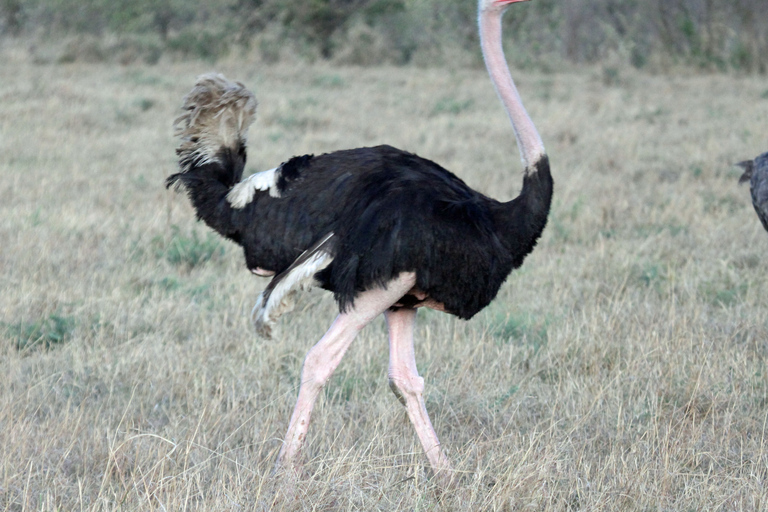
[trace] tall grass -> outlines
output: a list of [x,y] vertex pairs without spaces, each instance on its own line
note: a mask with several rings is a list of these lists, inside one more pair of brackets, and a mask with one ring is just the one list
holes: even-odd
[[[163,180],[175,167],[170,124],[184,94],[207,65],[190,63],[160,67],[91,65],[39,66],[6,57],[0,64],[0,262],[0,337],[0,510],[22,510],[762,510],[768,504],[767,402],[768,313],[765,253],[768,241],[731,164],[765,150],[768,112],[764,81],[749,77],[640,75],[625,67],[608,83],[600,67],[565,73],[515,72],[523,95],[548,147],[556,183],[554,208],[540,244],[487,310],[468,323],[431,311],[419,312],[416,359],[427,384],[427,405],[442,443],[463,478],[455,491],[441,492],[432,486],[425,458],[401,406],[386,386],[386,332],[381,320],[364,329],[321,398],[309,435],[301,484],[289,493],[270,472],[295,399],[303,354],[328,326],[336,311],[330,296],[319,291],[306,294],[271,342],[254,338],[247,315],[264,282],[246,272],[239,249],[221,240],[207,258],[186,259],[188,254],[208,254],[208,237],[183,196],[164,189]],[[387,142],[438,161],[483,192],[502,200],[515,196],[521,184],[520,166],[509,124],[483,71],[265,66],[231,60],[218,69],[251,86],[260,102],[259,118],[250,135],[249,171],[268,169],[292,155]]]

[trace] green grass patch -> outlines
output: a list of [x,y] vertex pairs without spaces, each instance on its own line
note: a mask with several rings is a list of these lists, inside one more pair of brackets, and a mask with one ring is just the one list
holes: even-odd
[[703,173],[703,169],[701,165],[692,165],[691,167],[691,171],[694,178],[699,178],[701,177]]
[[275,122],[280,126],[288,130],[305,129],[310,125],[311,121],[309,118],[302,116],[298,116],[292,113],[287,113],[289,114],[279,116],[275,118]]
[[535,353],[547,344],[547,321],[538,319],[532,315],[526,314],[508,314],[503,316],[497,313],[490,323],[490,335],[499,343],[505,344],[510,343],[523,343],[532,347]]
[[668,278],[668,270],[665,265],[656,261],[644,261],[632,265],[629,271],[629,281],[630,287],[633,283],[638,287],[655,289],[657,292],[661,292],[663,288],[663,284],[667,282]]
[[377,386],[381,384],[365,378],[356,373],[348,372],[338,372],[332,378],[330,383],[324,389],[324,393],[327,400],[333,403],[355,402],[368,399],[372,396]]
[[135,85],[142,86],[156,87],[162,85],[167,86],[168,82],[163,78],[153,73],[150,73],[143,69],[132,69],[115,77],[114,81],[120,83],[130,82]]
[[473,105],[474,101],[472,99],[460,100],[452,97],[448,97],[439,100],[432,109],[431,115],[437,115],[444,114],[457,115],[462,112],[470,109]]
[[501,394],[494,400],[493,404],[493,408],[498,411],[505,404],[519,391],[519,386],[515,384],[510,386],[505,392]]
[[575,222],[579,217],[583,209],[584,203],[584,198],[580,196],[569,207],[556,203],[552,209],[553,213],[550,216],[550,227],[553,232],[555,239],[561,242],[578,242],[573,235]]
[[185,266],[191,268],[221,257],[226,251],[216,235],[208,232],[203,238],[194,230],[188,235],[183,234],[177,226],[172,226],[172,235],[167,242],[158,236],[154,240],[157,256],[176,266]]
[[636,238],[644,239],[649,237],[667,232],[673,237],[683,234],[688,234],[688,226],[684,225],[671,223],[672,224],[661,224],[651,223],[649,224],[642,224],[635,226],[633,230]]
[[0,323],[5,333],[18,351],[38,348],[49,349],[55,346],[63,344],[70,339],[76,323],[74,317],[57,314],[53,314],[32,322]]
[[323,88],[341,88],[346,85],[345,80],[340,75],[336,74],[323,74],[313,78],[312,83],[315,86]]
[[727,307],[735,304],[743,299],[747,293],[748,287],[748,283],[716,282],[709,281],[702,284],[700,288],[701,295],[709,302],[715,305],[723,306]]
[[[704,192],[700,195],[702,196],[704,213],[711,215],[722,214],[731,214],[743,207],[743,202],[731,196],[724,196],[709,192]],[[740,171],[730,170],[730,179],[735,179],[740,175]]]
[[152,99],[144,97],[141,97],[134,100],[133,103],[134,106],[143,112],[145,112],[149,110],[155,106],[155,101]]

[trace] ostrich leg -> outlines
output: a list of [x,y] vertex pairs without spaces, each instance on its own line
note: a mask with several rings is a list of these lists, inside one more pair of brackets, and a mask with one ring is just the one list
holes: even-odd
[[306,356],[302,370],[299,394],[277,462],[277,467],[295,467],[308,430],[312,410],[321,390],[336,368],[357,334],[362,328],[404,296],[415,285],[415,273],[403,273],[388,283],[385,289],[374,289],[363,292],[355,299],[354,307],[338,316],[326,333],[317,344],[310,349]]
[[409,308],[385,311],[389,333],[390,359],[388,375],[391,389],[406,408],[409,417],[415,429],[435,475],[443,483],[450,483],[452,473],[451,464],[440,448],[440,443],[429,418],[423,397],[424,381],[418,374],[415,359],[413,340],[413,329],[417,310]]

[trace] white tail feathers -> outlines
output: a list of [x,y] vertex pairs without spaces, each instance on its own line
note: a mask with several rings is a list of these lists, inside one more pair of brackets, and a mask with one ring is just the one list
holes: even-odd
[[255,118],[257,102],[252,93],[241,83],[230,81],[219,73],[208,73],[200,76],[192,90],[184,98],[182,107],[185,112],[174,121],[175,134],[183,139],[177,150],[183,167],[205,164],[216,160],[216,154],[223,148],[238,149],[240,145],[245,143],[248,129]]

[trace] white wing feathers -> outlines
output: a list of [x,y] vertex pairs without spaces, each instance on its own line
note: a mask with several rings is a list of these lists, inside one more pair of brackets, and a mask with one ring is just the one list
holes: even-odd
[[270,339],[272,327],[279,316],[293,309],[295,296],[300,289],[307,289],[317,284],[314,279],[314,275],[328,266],[333,260],[334,235],[330,232],[310,248],[303,252],[286,270],[274,277],[270,283],[259,296],[251,314],[251,319],[257,334]]

